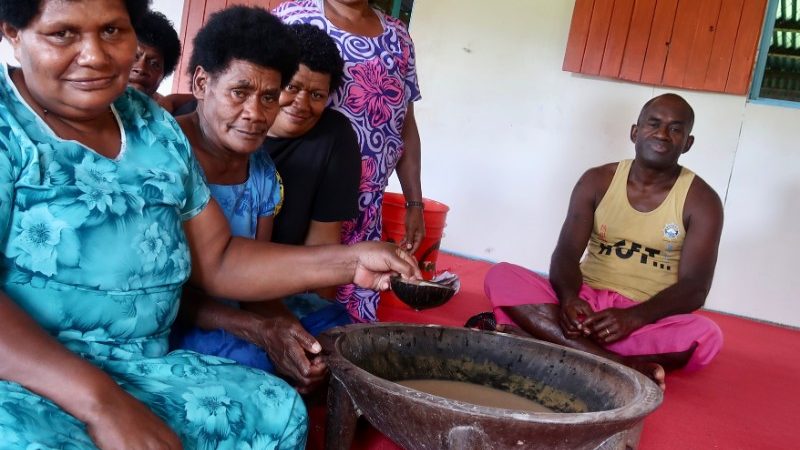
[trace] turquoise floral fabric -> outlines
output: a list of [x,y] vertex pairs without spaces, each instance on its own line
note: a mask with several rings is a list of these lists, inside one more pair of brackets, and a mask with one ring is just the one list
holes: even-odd
[[[123,148],[116,160],[106,158],[76,142],[59,139],[23,101],[10,79],[9,69],[3,65],[0,77],[0,285],[3,291],[61,343],[110,374],[126,390],[146,404],[179,434],[186,449],[293,449],[305,446],[307,423],[305,408],[297,393],[283,381],[258,370],[242,367],[231,361],[185,351],[167,352],[167,337],[178,308],[180,290],[190,271],[189,253],[181,223],[199,213],[209,201],[209,192],[185,139],[172,117],[142,94],[129,88],[114,104],[112,110],[122,129]],[[49,401],[15,383],[0,381],[0,442],[3,448],[42,449],[94,449],[83,424]]]

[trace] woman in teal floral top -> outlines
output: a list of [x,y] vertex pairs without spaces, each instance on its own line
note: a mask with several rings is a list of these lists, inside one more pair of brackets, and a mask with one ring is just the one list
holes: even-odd
[[391,270],[415,277],[412,259],[395,248],[381,245],[288,248],[231,237],[225,218],[209,195],[186,141],[173,119],[146,96],[126,87],[137,43],[132,24],[146,10],[147,0],[0,0],[0,25],[22,66],[18,69],[3,67],[0,79],[0,369],[0,425],[0,440],[4,448],[247,449],[299,448],[305,443],[306,415],[297,395],[282,381],[226,360],[185,352],[166,353],[167,333],[176,313],[181,286],[189,277],[211,294],[249,301],[277,297],[296,291],[353,281],[368,287],[386,287]]

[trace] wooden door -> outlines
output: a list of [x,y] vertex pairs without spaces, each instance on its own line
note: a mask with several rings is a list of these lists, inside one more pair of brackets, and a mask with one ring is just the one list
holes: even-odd
[[287,0],[184,0],[181,29],[179,33],[182,45],[181,57],[173,79],[172,92],[189,92],[191,76],[186,72],[193,47],[192,42],[197,32],[205,23],[212,14],[228,6],[241,5],[262,7],[271,10]]

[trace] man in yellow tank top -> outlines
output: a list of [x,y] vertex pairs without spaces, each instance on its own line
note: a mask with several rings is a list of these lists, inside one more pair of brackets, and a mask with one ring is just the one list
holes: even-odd
[[664,369],[696,369],[707,365],[720,350],[723,338],[719,327],[706,317],[692,313],[703,306],[712,281],[723,220],[722,204],[718,196],[706,182],[678,164],[678,158],[692,147],[694,114],[690,105],[677,94],[665,94],[647,101],[630,132],[636,158],[589,169],[580,179],[572,192],[568,213],[551,260],[549,280],[527,269],[509,263],[499,263],[486,275],[485,290],[493,305],[498,328],[526,333],[537,338],[589,352],[623,363],[643,372],[664,388]]

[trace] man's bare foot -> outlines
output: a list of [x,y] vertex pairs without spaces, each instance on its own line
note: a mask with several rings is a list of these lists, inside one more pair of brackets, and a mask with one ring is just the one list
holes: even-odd
[[662,391],[665,391],[665,369],[660,365],[653,362],[632,362],[627,364],[632,368],[640,372],[655,382]]
[[521,337],[531,338],[532,336],[519,327],[509,324],[498,324],[495,329],[497,332],[509,334]]

